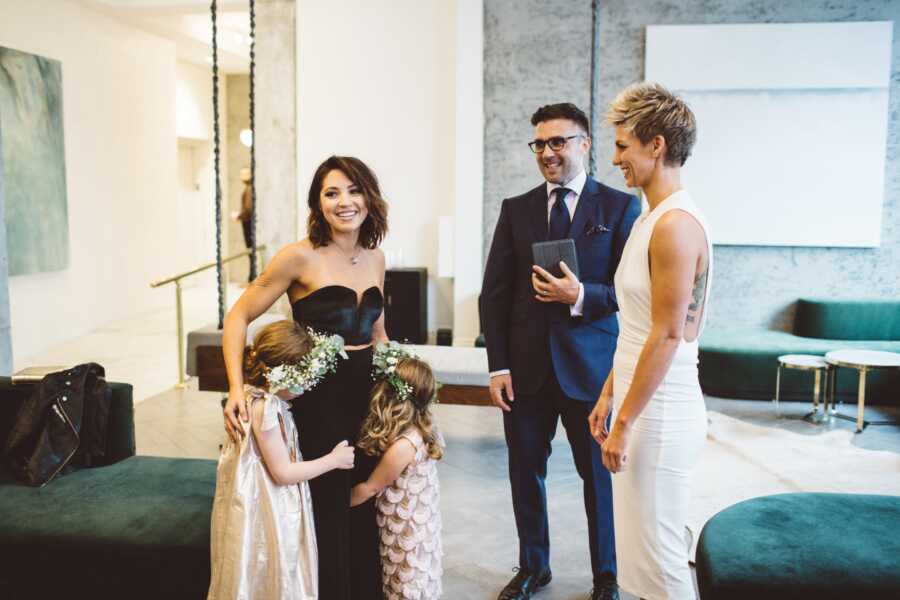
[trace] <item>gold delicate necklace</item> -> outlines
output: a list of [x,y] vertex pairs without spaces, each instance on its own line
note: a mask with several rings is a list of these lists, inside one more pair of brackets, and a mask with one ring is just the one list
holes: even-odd
[[[361,248],[358,244],[354,246],[354,250],[349,257],[349,261],[352,267],[353,266],[357,265],[359,261],[359,256],[361,252]],[[346,256],[346,252],[344,252],[338,245],[339,250]]]

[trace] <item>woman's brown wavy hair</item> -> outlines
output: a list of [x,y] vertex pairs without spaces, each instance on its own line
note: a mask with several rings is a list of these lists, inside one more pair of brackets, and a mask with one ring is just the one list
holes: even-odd
[[441,459],[443,452],[434,429],[430,407],[436,392],[436,383],[431,369],[427,363],[415,358],[406,358],[399,361],[394,372],[396,376],[409,385],[413,391],[408,398],[401,398],[391,384],[384,380],[378,382],[374,387],[368,415],[363,423],[360,438],[356,445],[369,456],[382,455],[410,426],[414,426],[421,432],[429,456],[434,459]]
[[282,320],[270,324],[264,327],[257,333],[251,346],[245,347],[243,363],[244,379],[246,383],[261,389],[268,389],[266,374],[269,369],[282,364],[291,363],[297,364],[312,348],[313,341],[305,330],[293,320]]
[[365,197],[368,214],[361,227],[359,237],[359,245],[364,248],[373,249],[379,246],[388,231],[387,217],[388,207],[382,195],[377,178],[372,170],[359,159],[347,156],[331,156],[322,163],[315,172],[308,196],[309,215],[307,224],[309,237],[314,247],[326,246],[331,240],[331,230],[322,212],[320,197],[324,179],[332,170],[339,170],[355,185],[359,188]]

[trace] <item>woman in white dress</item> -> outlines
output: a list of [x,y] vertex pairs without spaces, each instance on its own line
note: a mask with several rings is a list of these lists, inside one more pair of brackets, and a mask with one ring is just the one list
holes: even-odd
[[[705,220],[680,182],[680,169],[688,157],[696,137],[696,119],[687,104],[658,84],[640,83],[627,88],[612,102],[606,119],[616,130],[614,165],[619,166],[629,187],[641,187],[647,206],[632,229],[614,279],[620,314],[620,332],[612,370],[590,417],[591,433],[602,446],[603,462],[613,475],[614,519],[619,585],[630,593],[649,600],[695,598],[684,533],[688,514],[690,472],[697,460],[706,436],[706,412],[697,372],[699,334],[703,326],[712,270],[712,248]],[[611,408],[614,414],[611,428],[606,428]]]

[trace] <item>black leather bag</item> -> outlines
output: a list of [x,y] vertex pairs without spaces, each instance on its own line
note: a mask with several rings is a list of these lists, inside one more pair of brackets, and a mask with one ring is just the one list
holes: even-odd
[[19,480],[29,485],[42,486],[49,482],[68,466],[90,466],[105,453],[107,428],[111,396],[103,367],[95,363],[87,363],[73,368],[48,375],[38,384],[30,397],[22,404],[8,439],[4,454],[14,475]]

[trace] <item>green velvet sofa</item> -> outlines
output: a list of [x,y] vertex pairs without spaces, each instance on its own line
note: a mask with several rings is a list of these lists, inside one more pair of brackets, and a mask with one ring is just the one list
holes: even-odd
[[[701,386],[707,395],[729,398],[772,400],[775,394],[777,357],[786,354],[805,354],[822,355],[836,349],[863,349],[900,352],[900,300],[835,300],[803,297],[798,303],[792,332],[766,330],[761,328],[709,327],[700,339],[699,372]],[[866,403],[900,404],[900,371],[871,371],[867,376]],[[781,398],[785,400],[810,400],[814,381],[811,373],[786,369],[782,373]],[[841,368],[837,372],[837,400],[856,403],[858,379],[855,371]]]
[[900,496],[816,493],[790,493],[756,498],[736,504],[716,514],[704,526],[698,541],[696,557],[696,575],[701,600],[802,600],[847,600],[861,598],[900,598]]
[[[131,385],[111,382],[112,394],[106,465],[65,473],[41,488],[28,487],[13,480],[3,462],[0,475],[0,599],[15,600],[52,598],[131,599],[205,599],[210,575],[209,556],[210,518],[215,486],[215,461],[136,456]],[[8,378],[0,378],[0,448],[4,447],[20,403],[29,395],[32,386],[12,386]]]

